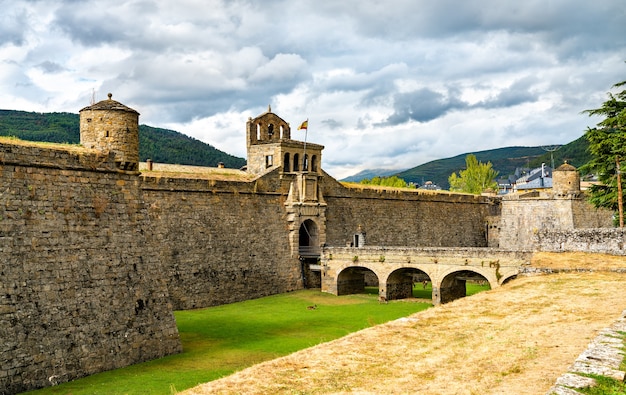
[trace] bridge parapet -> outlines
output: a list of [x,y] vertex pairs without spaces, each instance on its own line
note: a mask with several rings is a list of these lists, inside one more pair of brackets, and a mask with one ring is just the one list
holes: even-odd
[[532,252],[528,251],[516,251],[493,248],[486,248],[464,247],[460,248],[438,247],[418,247],[414,248],[400,247],[365,247],[361,248],[345,247],[323,247],[321,257],[321,264],[338,268],[345,265],[350,266],[361,266],[381,268],[392,267],[403,264],[422,265],[430,265],[478,266],[483,267],[490,264],[499,263],[500,267],[519,267],[529,264]]
[[410,296],[413,273],[420,273],[431,281],[433,290],[433,304],[444,303],[458,297],[460,286],[465,292],[465,280],[470,276],[482,277],[487,280],[492,288],[498,287],[506,280],[520,273],[521,268],[529,264],[532,253],[528,251],[516,251],[491,248],[482,248],[464,247],[460,248],[418,247],[414,248],[402,247],[379,247],[370,246],[361,248],[345,247],[323,247],[321,255],[322,291],[335,294],[350,293],[359,286],[364,287],[363,272],[370,270],[378,279],[380,296],[389,299],[396,299]]

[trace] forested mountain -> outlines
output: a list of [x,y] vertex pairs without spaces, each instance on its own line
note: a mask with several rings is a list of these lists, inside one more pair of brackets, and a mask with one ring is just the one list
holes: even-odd
[[590,157],[587,148],[588,144],[584,137],[580,138],[560,147],[552,152],[545,151],[547,147],[508,147],[476,152],[469,152],[453,157],[432,161],[401,172],[394,172],[385,171],[385,174],[373,174],[377,172],[366,170],[358,174],[370,176],[360,178],[356,175],[345,180],[357,182],[364,178],[370,178],[374,176],[388,176],[395,175],[407,181],[422,185],[427,181],[431,181],[444,189],[449,189],[448,178],[452,173],[465,169],[465,159],[468,154],[474,154],[479,161],[484,163],[491,162],[495,170],[499,172],[499,176],[507,176],[514,173],[517,167],[540,167],[542,163],[551,166],[551,153],[556,168],[566,161],[574,166],[579,167],[589,161]]
[[[216,167],[220,161],[228,168],[239,168],[246,164],[246,159],[236,157],[223,152],[205,143],[172,130],[157,128],[145,125],[139,125],[140,151],[140,161],[151,159],[155,162]],[[70,113],[43,113],[8,110],[0,110],[0,136],[13,136],[24,140],[63,143],[78,144],[80,140],[79,129],[79,115]]]

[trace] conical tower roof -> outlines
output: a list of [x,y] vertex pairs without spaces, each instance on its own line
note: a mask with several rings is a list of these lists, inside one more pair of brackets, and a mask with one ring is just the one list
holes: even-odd
[[112,95],[110,92],[108,95],[108,99],[103,100],[96,103],[90,106],[88,106],[80,110],[79,112],[87,110],[107,110],[131,112],[134,113],[139,114],[137,111],[119,102],[112,99]]
[[564,163],[555,170],[556,171],[577,171],[577,169],[573,166],[567,163]]

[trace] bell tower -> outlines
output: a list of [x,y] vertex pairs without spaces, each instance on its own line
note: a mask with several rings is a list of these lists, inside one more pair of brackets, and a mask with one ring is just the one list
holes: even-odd
[[246,125],[247,135],[247,172],[260,175],[279,167],[282,169],[282,173],[294,174],[303,172],[317,174],[321,172],[321,154],[324,147],[320,145],[300,141],[292,140],[290,125],[271,111],[271,107],[268,107],[268,111],[254,118],[249,118]]

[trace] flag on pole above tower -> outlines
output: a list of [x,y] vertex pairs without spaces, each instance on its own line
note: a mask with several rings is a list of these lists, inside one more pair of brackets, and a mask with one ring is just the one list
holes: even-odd
[[307,130],[308,128],[308,119],[303,122],[302,123],[298,128],[298,130],[303,130],[301,129]]

